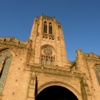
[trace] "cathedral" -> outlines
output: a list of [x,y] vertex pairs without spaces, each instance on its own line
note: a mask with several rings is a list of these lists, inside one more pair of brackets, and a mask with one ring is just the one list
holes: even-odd
[[55,17],[45,16],[46,15],[42,15],[37,17],[36,17],[33,24],[31,32],[30,37],[26,42],[19,40],[13,37],[7,38],[0,37],[0,100],[100,100],[100,56],[96,55],[93,53],[83,53],[82,50],[77,50],[76,53],[76,59],[72,62],[68,61],[67,57],[65,44],[64,39],[64,37],[61,24],[57,21]]

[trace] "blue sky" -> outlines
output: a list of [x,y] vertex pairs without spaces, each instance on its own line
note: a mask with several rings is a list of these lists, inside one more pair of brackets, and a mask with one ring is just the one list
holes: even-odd
[[99,47],[100,41],[100,0],[0,0],[0,36],[3,37],[16,37],[17,39],[25,41],[29,39],[30,34],[32,25],[34,20],[36,16],[39,16],[43,13],[48,16],[54,17],[55,16],[58,21],[62,24],[65,39],[66,47],[66,48],[68,59],[73,62],[76,56],[76,50],[78,49],[82,49],[83,52],[88,53],[93,52],[98,55],[100,55],[100,45]]

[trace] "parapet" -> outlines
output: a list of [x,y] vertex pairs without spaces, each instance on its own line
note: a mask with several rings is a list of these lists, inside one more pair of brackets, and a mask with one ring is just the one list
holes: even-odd
[[0,44],[11,46],[13,46],[21,48],[31,48],[31,45],[32,41],[30,39],[25,42],[17,39],[13,37],[6,38],[2,37],[0,37]]
[[92,53],[86,54],[88,53],[84,53],[85,58],[87,59],[96,60],[100,60],[100,56],[97,55],[91,52]]

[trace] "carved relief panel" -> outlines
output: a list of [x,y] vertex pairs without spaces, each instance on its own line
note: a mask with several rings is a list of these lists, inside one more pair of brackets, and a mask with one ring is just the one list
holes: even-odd
[[1,93],[5,84],[7,76],[10,66],[12,59],[12,55],[10,51],[8,50],[4,50],[0,52],[0,93]]

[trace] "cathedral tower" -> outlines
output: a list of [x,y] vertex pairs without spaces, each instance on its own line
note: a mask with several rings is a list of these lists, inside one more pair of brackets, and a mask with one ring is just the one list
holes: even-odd
[[38,64],[47,65],[60,66],[64,67],[66,65],[67,61],[66,54],[66,50],[65,46],[63,33],[61,24],[58,22],[57,22],[55,18],[50,17],[42,15],[40,17],[36,17],[36,18],[33,24],[30,38],[32,41],[32,47],[34,50],[34,64]]
[[57,19],[47,16],[41,15],[34,20],[34,22],[29,40],[25,42],[19,40],[13,37],[10,37],[6,38],[0,37],[0,100],[100,100],[100,56],[96,55],[93,53],[87,54],[82,52],[82,50],[77,50],[76,54],[77,54],[76,58],[74,62],[69,62],[67,59],[66,54],[66,50],[65,46],[63,33],[62,28],[60,23],[55,20]]

